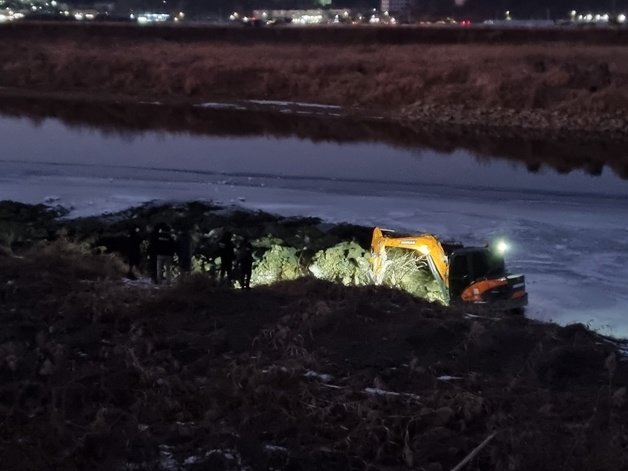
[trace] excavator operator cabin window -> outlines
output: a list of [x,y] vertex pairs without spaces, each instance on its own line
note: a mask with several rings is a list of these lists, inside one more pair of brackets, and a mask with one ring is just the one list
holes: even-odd
[[491,278],[500,277],[505,275],[505,265],[503,257],[489,250],[484,250],[472,253],[473,278],[476,280],[484,278]]
[[472,261],[471,264],[473,272],[473,279],[475,280],[486,277],[488,275],[489,267],[487,253],[484,251],[471,252],[471,257]]
[[466,253],[453,253],[450,258],[449,279],[449,285],[450,297],[453,299],[458,299],[463,291],[470,283],[472,274],[470,271],[470,254]]
[[487,252],[488,258],[488,263],[489,267],[487,276],[492,277],[499,277],[506,276],[506,272],[505,261],[503,256],[493,251]]
[[466,255],[455,255],[451,257],[450,267],[450,271],[449,275],[451,279],[452,278],[461,279],[469,275],[469,269]]

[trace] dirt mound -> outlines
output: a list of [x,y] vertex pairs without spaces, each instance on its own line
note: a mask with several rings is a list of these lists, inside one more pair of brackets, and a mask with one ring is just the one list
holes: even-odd
[[57,244],[36,248],[22,257],[3,256],[0,277],[0,409],[0,459],[4,469],[211,469],[224,470],[261,469],[450,469],[492,432],[497,434],[466,469],[623,470],[628,463],[625,431],[627,366],[612,344],[581,326],[561,327],[530,322],[520,317],[500,317],[443,308],[396,291],[374,287],[352,288],[306,278],[247,291],[223,289],[204,276],[193,276],[172,287],[153,289],[138,282],[129,285],[118,278],[117,262],[109,256],[81,252]]

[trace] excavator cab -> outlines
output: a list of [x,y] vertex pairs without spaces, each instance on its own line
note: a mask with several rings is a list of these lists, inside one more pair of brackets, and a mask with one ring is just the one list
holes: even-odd
[[451,302],[470,302],[478,304],[486,304],[499,309],[520,310],[524,308],[527,303],[527,294],[525,290],[525,280],[523,275],[511,275],[507,273],[503,255],[497,251],[488,247],[470,247],[456,250],[449,254],[449,290]]
[[453,252],[449,257],[450,268],[449,269],[450,293],[451,299],[460,298],[464,290],[473,282],[483,279],[501,277],[505,276],[506,272],[504,258],[500,255],[493,252],[485,248],[465,248]]

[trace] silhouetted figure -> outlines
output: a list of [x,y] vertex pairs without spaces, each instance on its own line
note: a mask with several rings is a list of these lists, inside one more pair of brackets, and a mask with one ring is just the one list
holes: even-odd
[[151,235],[151,248],[150,252],[154,255],[155,273],[154,283],[160,284],[163,279],[169,282],[172,276],[172,259],[175,252],[175,242],[168,225],[163,223],[157,225]]
[[225,278],[230,282],[232,281],[232,276],[234,257],[234,246],[231,240],[231,234],[227,231],[220,240],[218,254],[221,260],[220,269],[220,281],[223,282]]
[[129,268],[127,276],[130,280],[138,278],[134,272],[134,268],[139,269],[141,262],[141,247],[142,239],[139,227],[135,226],[129,232],[127,240],[127,257]]
[[241,288],[246,289],[250,289],[250,281],[252,272],[253,258],[253,249],[248,239],[244,239],[239,246],[236,260],[236,264]]
[[176,243],[176,250],[179,262],[179,266],[181,273],[190,273],[192,268],[192,258],[194,250],[192,233],[186,229],[179,232]]
[[148,264],[148,268],[152,281],[156,284],[157,280],[156,251],[157,227],[154,227],[150,232],[148,239],[147,256]]

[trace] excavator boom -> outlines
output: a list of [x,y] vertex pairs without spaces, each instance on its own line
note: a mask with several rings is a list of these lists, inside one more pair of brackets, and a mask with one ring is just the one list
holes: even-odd
[[386,247],[407,249],[416,251],[419,255],[425,257],[434,276],[441,288],[445,299],[449,299],[449,282],[448,265],[447,256],[442,246],[436,237],[430,234],[422,234],[414,236],[400,237],[385,234],[393,232],[377,227],[373,231],[371,246],[372,254],[372,263],[373,277],[376,284],[382,284],[386,267]]

